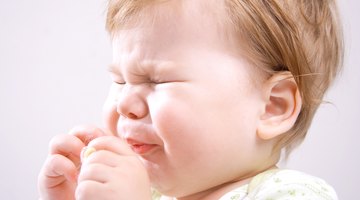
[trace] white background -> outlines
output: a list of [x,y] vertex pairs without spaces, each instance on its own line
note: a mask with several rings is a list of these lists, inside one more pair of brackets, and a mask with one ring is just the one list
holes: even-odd
[[[101,108],[111,82],[105,69],[111,61],[111,51],[109,38],[104,29],[106,0],[8,0],[0,0],[0,193],[0,199],[37,199],[37,175],[47,154],[48,141],[56,134],[65,133],[74,125],[88,123],[101,125]],[[341,76],[326,96],[326,100],[333,103],[322,105],[307,138],[301,147],[293,153],[286,167],[304,171],[323,178],[336,188],[340,199],[360,199],[359,185],[360,173],[360,133],[357,128],[360,122],[357,117],[360,113],[360,46],[360,2],[355,0],[339,1],[342,13],[346,39],[345,67]]]

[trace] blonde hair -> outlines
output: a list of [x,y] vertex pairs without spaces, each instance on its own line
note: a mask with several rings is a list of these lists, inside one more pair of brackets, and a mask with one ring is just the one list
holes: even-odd
[[[250,61],[271,74],[280,71],[290,71],[298,86],[302,99],[302,108],[294,127],[280,138],[277,147],[279,149],[285,148],[287,154],[304,139],[309,128],[315,112],[321,103],[324,95],[338,73],[342,63],[343,51],[343,40],[337,6],[335,0],[224,0],[227,19],[224,19],[224,23],[229,24],[231,30],[243,38],[242,41],[247,41],[247,53]],[[146,7],[156,2],[161,2],[164,0],[109,0],[106,28],[112,34],[127,25],[133,18],[141,17],[141,11]]]

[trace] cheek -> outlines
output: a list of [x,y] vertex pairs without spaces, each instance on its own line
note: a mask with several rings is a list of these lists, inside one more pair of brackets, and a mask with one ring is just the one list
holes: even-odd
[[191,129],[191,121],[189,118],[189,106],[187,106],[185,102],[175,98],[161,98],[162,99],[158,101],[154,104],[149,106],[151,114],[153,125],[157,131],[159,135],[164,141],[165,145],[176,144],[181,142],[181,140],[185,140],[188,136]]
[[[183,152],[196,151],[195,153],[205,153],[214,151],[214,145],[220,146],[235,143],[234,146],[239,146],[239,142],[244,141],[254,140],[256,129],[256,111],[257,103],[254,97],[248,97],[244,98],[235,94],[233,91],[227,91],[226,89],[218,90],[203,90],[194,88],[187,90],[186,95],[181,95],[177,94],[158,96],[150,106],[153,124],[162,139],[169,149],[169,151],[176,151],[174,148],[183,150]],[[201,148],[197,147],[201,144]]]
[[[164,151],[167,156],[172,159],[171,163],[178,165],[183,165],[183,163],[188,163],[198,155],[202,153],[199,148],[195,147],[198,140],[202,140],[204,137],[204,130],[199,128],[200,126],[199,121],[201,121],[201,117],[196,114],[200,110],[194,110],[194,105],[191,100],[191,96],[179,94],[171,92],[160,96],[149,103],[153,126],[164,144]],[[193,147],[195,148],[188,148]]]

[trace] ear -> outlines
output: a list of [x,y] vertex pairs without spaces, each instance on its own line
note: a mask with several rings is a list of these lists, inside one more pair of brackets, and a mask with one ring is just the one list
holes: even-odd
[[274,138],[279,135],[286,132],[292,128],[295,123],[300,112],[301,111],[302,103],[301,97],[296,83],[293,77],[290,72],[280,72],[275,74],[269,79],[265,83],[264,98],[265,96],[264,110],[260,118],[260,122],[257,128],[257,133],[260,138],[266,140]]

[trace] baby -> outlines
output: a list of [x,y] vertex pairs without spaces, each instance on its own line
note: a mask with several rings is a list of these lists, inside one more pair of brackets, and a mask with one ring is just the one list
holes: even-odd
[[99,199],[128,200],[175,199],[179,200],[294,199],[330,200],[337,199],[334,190],[321,179],[297,171],[276,168],[282,151],[287,155],[303,140],[324,94],[337,74],[342,58],[342,38],[335,0],[134,0],[110,0],[107,18],[107,29],[111,36],[113,47],[113,62],[109,68],[113,81],[104,109],[104,127],[80,126],[73,129],[70,134],[57,136],[50,142],[50,153],[39,175],[39,188],[41,199]]

